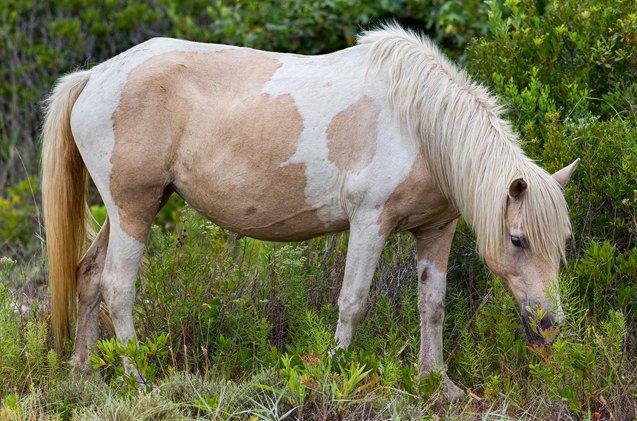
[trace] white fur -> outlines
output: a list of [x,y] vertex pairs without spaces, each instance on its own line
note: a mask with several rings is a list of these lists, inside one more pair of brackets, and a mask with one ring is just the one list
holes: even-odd
[[446,291],[446,272],[441,272],[436,268],[435,264],[426,260],[420,260],[417,265],[417,269],[419,278],[420,279],[422,274],[425,269],[427,270],[427,284],[429,287],[424,291],[425,295],[423,298],[429,303],[440,303],[444,302]]
[[496,258],[503,252],[503,242],[508,240],[505,223],[508,187],[514,179],[522,177],[528,185],[521,211],[523,225],[532,253],[541,255],[557,266],[564,255],[564,239],[570,232],[568,213],[561,187],[553,177],[526,157],[519,146],[517,137],[508,123],[501,118],[501,109],[485,88],[470,81],[467,75],[451,63],[430,40],[416,35],[397,26],[390,25],[379,30],[367,32],[359,38],[359,44],[371,47],[369,74],[389,76],[387,99],[391,109],[398,115],[403,132],[420,145],[431,173],[441,190],[475,230],[480,251],[483,256]]
[[[383,79],[365,80],[368,47],[357,47],[324,56],[302,57],[291,55],[281,55],[277,58],[282,64],[273,77],[263,88],[263,92],[275,96],[287,94],[292,96],[304,121],[304,129],[299,139],[296,152],[284,165],[301,163],[305,165],[306,184],[305,191],[306,201],[316,209],[320,218],[327,223],[346,218],[350,219],[359,207],[373,207],[382,206],[387,198],[406,177],[416,157],[417,148],[411,143],[403,145],[397,121],[387,107],[384,94],[386,88]],[[338,169],[328,158],[327,129],[331,121],[341,112],[360,100],[364,96],[373,97],[381,110],[378,119],[376,149],[371,163],[361,170],[352,172]]]
[[378,225],[368,222],[374,220],[374,214],[357,219],[351,222],[350,233],[344,278],[338,301],[339,309],[339,316],[335,336],[338,347],[347,347],[351,342],[355,330],[365,313],[370,288],[374,272],[385,242],[386,238],[378,235]]

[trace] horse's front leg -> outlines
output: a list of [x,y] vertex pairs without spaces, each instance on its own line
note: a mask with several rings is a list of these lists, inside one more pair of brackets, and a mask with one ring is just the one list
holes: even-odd
[[[337,343],[337,348],[345,348],[349,346],[356,328],[364,316],[371,283],[379,257],[386,241],[387,237],[379,234],[378,226],[367,222],[361,223],[351,223],[344,277],[338,302],[339,312],[339,318],[335,335]],[[368,220],[376,221],[377,217]]]
[[464,396],[464,392],[453,383],[448,377],[444,366],[442,338],[446,289],[446,276],[448,259],[457,221],[455,220],[445,225],[433,228],[417,228],[411,231],[416,239],[417,250],[418,287],[418,303],[421,320],[421,338],[419,359],[421,375],[426,376],[433,372],[441,372],[445,395],[448,400],[458,400]]

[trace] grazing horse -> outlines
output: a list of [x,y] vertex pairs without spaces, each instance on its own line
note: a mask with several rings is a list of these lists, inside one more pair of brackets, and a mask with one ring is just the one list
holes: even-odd
[[[416,238],[421,324],[420,372],[442,371],[446,395],[453,400],[463,394],[443,372],[442,338],[447,262],[457,218],[462,215],[475,232],[480,254],[492,272],[505,279],[520,307],[530,342],[543,339],[529,327],[529,308],[543,309],[542,328],[557,323],[562,315],[547,293],[555,283],[571,225],[562,191],[578,161],[551,176],[524,155],[493,97],[454,65],[428,40],[394,25],[363,33],[356,46],[327,55],[305,56],[161,38],[149,40],[89,70],[76,72],[61,78],[49,99],[43,131],[43,198],[49,256],[52,322],[57,349],[61,348],[77,316],[73,362],[75,373],[89,370],[89,349],[96,341],[100,301],[105,300],[117,337],[123,341],[136,338],[132,318],[136,279],[150,225],[169,195],[174,192],[216,224],[245,236],[274,241],[297,241],[350,229],[345,273],[338,302],[339,318],[335,335],[339,347],[347,347],[363,316],[374,271],[385,242],[392,233],[409,230]],[[89,174],[106,206],[109,217],[82,258],[86,236],[86,185]]]

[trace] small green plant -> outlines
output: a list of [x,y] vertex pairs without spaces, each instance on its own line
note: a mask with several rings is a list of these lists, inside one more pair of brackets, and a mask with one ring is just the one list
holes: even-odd
[[306,355],[297,356],[285,354],[281,357],[281,373],[286,381],[284,390],[277,390],[265,385],[259,385],[266,390],[272,391],[284,397],[289,405],[295,409],[298,417],[303,418],[306,411],[310,413],[327,415],[334,413],[342,415],[350,406],[357,404],[359,399],[363,398],[365,394],[379,385],[380,377],[371,376],[372,370],[366,368],[364,364],[353,361],[348,365],[339,364],[335,366],[333,362],[339,356],[333,357],[327,354],[310,353]]
[[[542,389],[546,400],[564,403],[569,411],[576,413],[586,412],[596,407],[609,406],[608,401],[591,401],[595,394],[594,390],[600,387],[610,390],[619,386],[620,390],[627,390],[627,384],[623,383],[631,377],[626,377],[626,360],[622,351],[626,334],[625,318],[620,312],[611,312],[602,324],[600,330],[590,325],[583,330],[581,338],[574,338],[572,331],[567,333],[566,338],[558,338],[551,346],[531,347],[530,375],[535,376],[536,384]],[[614,407],[620,403],[619,396],[608,395]],[[606,409],[616,412],[616,408],[610,407]]]
[[281,362],[283,366],[283,374],[286,381],[286,388],[285,392],[280,394],[285,395],[290,405],[295,408],[299,414],[302,414],[306,402],[306,398],[310,391],[308,386],[309,376],[307,373],[302,373],[294,366],[292,364],[293,357],[286,354],[281,357]]
[[[118,390],[128,394],[135,393],[142,389],[150,391],[158,377],[159,371],[168,369],[166,363],[168,336],[162,333],[142,343],[131,339],[124,344],[118,339],[114,338],[98,341],[97,346],[97,353],[91,354],[91,363],[94,369],[98,369],[109,383]],[[126,365],[137,371],[126,373]]]
[[31,390],[36,386],[51,384],[59,379],[59,360],[55,351],[48,350],[48,333],[46,316],[41,311],[37,304],[33,303],[28,309],[15,300],[15,293],[6,286],[5,272],[21,269],[19,265],[9,258],[1,258],[0,263],[0,397],[9,392],[23,392]]
[[21,409],[19,403],[20,399],[19,395],[15,394],[9,394],[4,397],[0,411],[0,416],[3,420],[6,419],[19,419],[21,414]]

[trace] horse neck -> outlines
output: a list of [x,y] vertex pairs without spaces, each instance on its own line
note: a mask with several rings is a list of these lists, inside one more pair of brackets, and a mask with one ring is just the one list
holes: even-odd
[[[494,113],[480,107],[474,107],[470,110],[461,108],[436,116],[434,112],[429,114],[433,119],[427,123],[432,127],[427,133],[421,133],[419,141],[429,169],[440,190],[456,208],[477,234],[480,249],[485,251],[496,249],[500,238],[505,229],[506,200],[509,183],[516,177],[525,172],[528,165],[534,165],[521,151],[509,126]],[[446,112],[450,107],[442,107]]]

